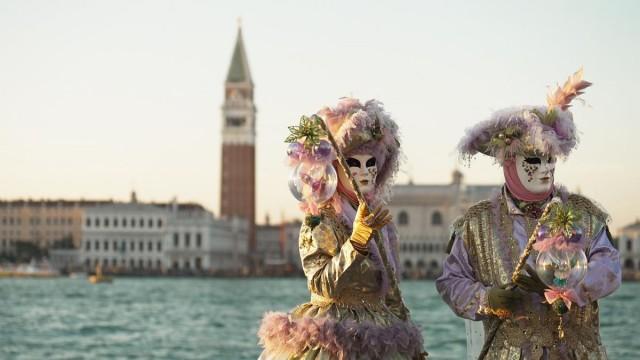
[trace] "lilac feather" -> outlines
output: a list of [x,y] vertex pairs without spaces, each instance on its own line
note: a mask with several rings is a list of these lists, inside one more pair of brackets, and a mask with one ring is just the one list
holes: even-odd
[[382,359],[396,353],[409,358],[415,358],[421,353],[423,344],[420,330],[414,324],[403,322],[396,322],[387,326],[380,325],[365,321],[359,322],[350,319],[341,321],[328,318],[316,318],[304,317],[295,319],[285,313],[270,312],[265,314],[258,332],[259,342],[264,348],[268,358],[273,358],[279,355],[285,357],[302,354],[307,349],[319,347],[339,359]]

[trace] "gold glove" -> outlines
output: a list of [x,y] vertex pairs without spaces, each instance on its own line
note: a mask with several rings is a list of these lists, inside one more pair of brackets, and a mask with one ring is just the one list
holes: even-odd
[[369,213],[366,204],[360,203],[357,210],[353,225],[353,230],[351,236],[351,241],[362,247],[366,247],[371,237],[372,231],[380,229],[390,222],[392,218],[388,210],[382,208],[382,206],[378,206],[373,212]]

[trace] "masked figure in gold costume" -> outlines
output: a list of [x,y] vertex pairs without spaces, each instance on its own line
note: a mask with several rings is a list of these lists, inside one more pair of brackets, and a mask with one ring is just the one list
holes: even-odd
[[[300,142],[292,141],[288,151],[289,158],[296,167],[296,177],[291,184],[293,193],[300,201],[306,217],[300,231],[299,250],[311,300],[298,306],[289,313],[267,313],[264,317],[258,335],[264,350],[259,359],[423,359],[422,337],[420,330],[409,321],[409,314],[398,293],[392,289],[374,238],[380,235],[390,266],[397,267],[398,243],[396,231],[389,214],[384,208],[394,176],[398,168],[400,145],[397,126],[378,101],[370,100],[363,104],[356,99],[344,98],[333,108],[324,108],[317,113],[323,118],[345,157],[352,175],[370,206],[371,212],[359,202],[347,176],[335,159],[331,145],[323,140],[315,142],[312,131],[307,133],[307,149]],[[297,131],[310,131],[302,129],[309,124],[302,122]],[[304,194],[305,185],[316,195]],[[331,182],[331,172],[336,182]]]

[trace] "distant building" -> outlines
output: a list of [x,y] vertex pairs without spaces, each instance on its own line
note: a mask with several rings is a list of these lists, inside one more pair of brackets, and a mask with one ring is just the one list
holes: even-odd
[[618,244],[621,263],[624,271],[629,272],[636,272],[640,271],[640,220],[636,220],[635,222],[622,228],[619,232],[619,240]]
[[213,214],[198,204],[160,203],[140,203],[132,196],[132,202],[100,205],[87,208],[84,217],[83,235],[80,259],[86,270],[93,270],[97,265],[101,265],[104,271],[117,273],[174,274],[207,274],[219,272],[241,272],[246,265],[248,233],[246,221],[237,218],[225,219],[214,219]]
[[259,261],[259,272],[265,274],[279,274],[300,272],[302,268],[298,248],[298,237],[301,224],[299,221],[289,222],[282,222],[279,224],[271,224],[268,217],[263,225],[257,225],[256,230],[257,245],[256,254]]
[[167,269],[164,253],[167,248],[166,238],[168,233],[167,226],[169,214],[168,209],[151,204],[138,203],[134,201],[128,203],[119,203],[100,205],[87,208],[84,215],[83,234],[80,259],[87,270],[94,269],[97,265],[101,265],[104,271],[119,272],[161,272]]
[[468,185],[464,183],[462,173],[457,170],[452,173],[452,183],[439,185],[420,185],[412,183],[394,186],[392,199],[389,207],[399,234],[400,262],[404,275],[408,277],[433,277],[440,273],[445,255],[446,248],[450,239],[450,226],[455,219],[463,214],[472,205],[479,201],[488,199],[495,190],[499,188],[499,185]]
[[48,250],[52,248],[78,248],[81,242],[82,220],[84,208],[98,204],[109,203],[111,201],[97,201],[41,200],[20,200],[0,201],[0,254],[15,254],[18,246],[31,245],[43,250]]
[[64,272],[71,272],[80,268],[81,267],[80,254],[81,253],[79,249],[66,249],[63,248],[59,249],[53,249],[49,250],[49,263],[51,267],[57,270]]
[[248,258],[247,253],[248,249],[249,231],[247,220],[238,217],[224,218],[214,218],[213,214],[198,205],[182,205],[172,204],[169,216],[169,241],[165,255],[172,271],[177,272],[218,273],[239,273],[247,271]]

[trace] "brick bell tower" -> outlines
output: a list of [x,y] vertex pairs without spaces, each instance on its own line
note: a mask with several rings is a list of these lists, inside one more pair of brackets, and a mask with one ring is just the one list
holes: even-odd
[[235,47],[225,83],[225,99],[222,109],[222,157],[220,214],[227,217],[236,216],[247,219],[249,223],[248,253],[251,260],[250,265],[253,269],[255,262],[256,239],[255,222],[255,120],[256,108],[253,101],[254,88],[244,47],[241,28],[239,26]]

